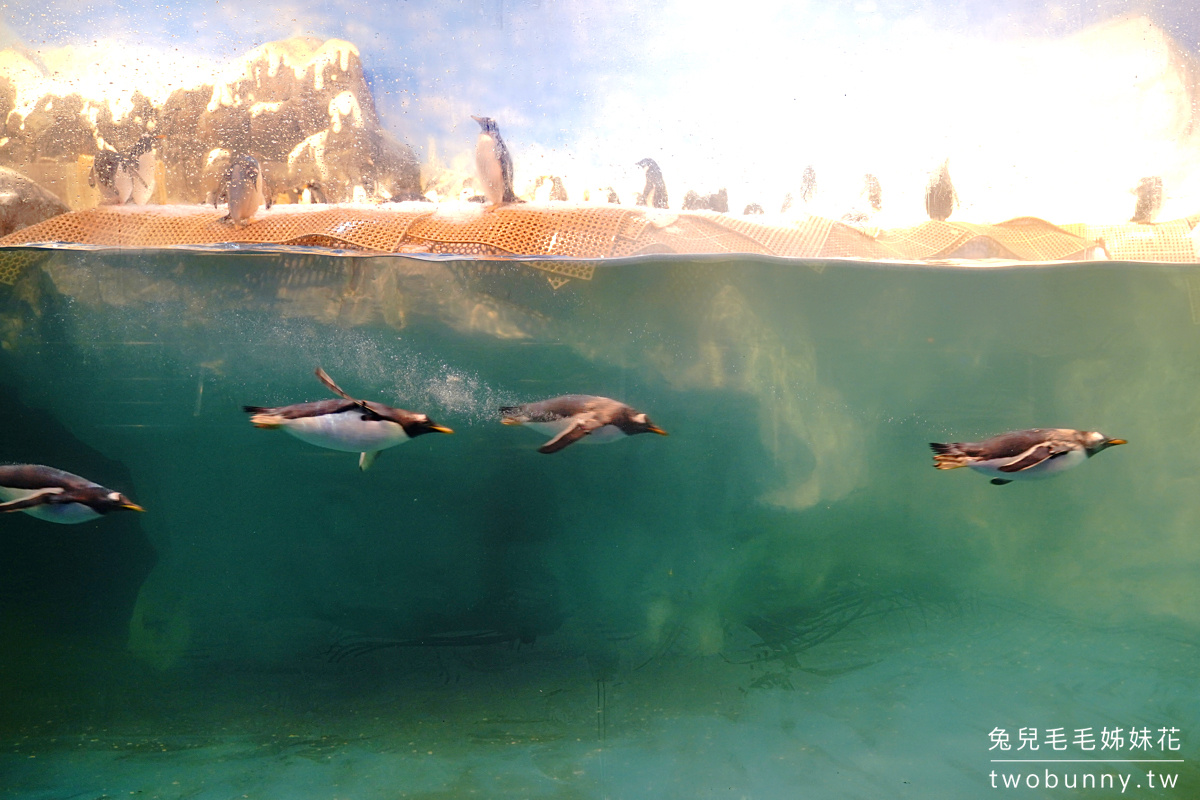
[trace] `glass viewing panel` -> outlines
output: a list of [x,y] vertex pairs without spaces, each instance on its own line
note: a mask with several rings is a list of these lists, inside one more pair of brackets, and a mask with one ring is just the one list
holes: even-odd
[[8,1],[0,38],[0,798],[381,798],[979,798],[1009,787],[1025,798],[1200,797],[1197,655],[1200,638],[1200,277],[1193,226],[1200,218],[1200,20],[1189,3],[942,0],[709,4],[652,1],[508,0],[265,3]]

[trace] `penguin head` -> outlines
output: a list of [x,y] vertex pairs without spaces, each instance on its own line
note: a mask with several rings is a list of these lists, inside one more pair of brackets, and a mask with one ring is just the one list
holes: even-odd
[[664,436],[669,434],[665,431],[653,424],[645,413],[634,411],[630,409],[624,418],[613,423],[627,435],[633,435],[643,433],[653,433]]
[[104,490],[88,504],[97,512],[103,514],[115,510],[129,510],[142,512],[146,510],[119,492]]
[[136,158],[154,149],[157,145],[165,136],[161,134],[155,134],[147,132],[142,134],[132,147],[129,152],[132,157]]
[[643,168],[647,168],[652,167],[657,168],[657,164],[653,159],[649,158],[644,158],[636,163],[636,166]]
[[498,126],[495,120],[489,117],[480,117],[472,115],[472,117],[480,126],[483,133],[494,135],[498,134]]
[[1127,444],[1127,440],[1116,438],[1110,438],[1097,431],[1087,431],[1082,433],[1081,437],[1085,448],[1089,457],[1109,447],[1119,445]]
[[246,154],[242,154],[232,159],[229,166],[228,177],[229,180],[240,180],[249,183],[254,183],[257,179],[260,173],[260,167],[258,161],[253,156]]
[[447,434],[452,434],[454,430],[435,424],[426,414],[413,414],[402,422],[402,426],[410,439],[428,433],[435,432]]

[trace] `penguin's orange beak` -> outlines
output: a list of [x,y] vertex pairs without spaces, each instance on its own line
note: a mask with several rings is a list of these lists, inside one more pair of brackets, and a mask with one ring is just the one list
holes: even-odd
[[144,513],[146,510],[138,504],[131,502],[120,504],[120,508]]
[[447,427],[436,425],[428,425],[428,430],[441,433],[448,434],[452,434],[455,432],[453,430]]
[[649,432],[664,436],[670,435],[664,430],[652,425],[647,428],[647,432]]
[[1128,443],[1127,440],[1121,439],[1110,439],[1105,442],[1105,446],[1123,445]]
[[501,419],[502,424],[509,425],[518,426],[522,424],[520,421],[512,417],[505,417]]

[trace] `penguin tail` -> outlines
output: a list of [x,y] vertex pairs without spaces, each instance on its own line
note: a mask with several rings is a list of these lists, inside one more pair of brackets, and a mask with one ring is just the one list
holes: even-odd
[[253,406],[242,406],[245,412],[253,414],[250,421],[255,427],[266,429],[272,429],[281,427],[284,423],[284,419],[281,415],[271,412],[271,410],[266,408]]
[[20,511],[52,503],[55,496],[65,491],[59,487],[53,487],[38,491],[31,495],[13,500],[0,504],[0,513]]
[[936,469],[948,470],[968,466],[967,457],[960,449],[958,443],[928,443],[934,454],[934,465]]

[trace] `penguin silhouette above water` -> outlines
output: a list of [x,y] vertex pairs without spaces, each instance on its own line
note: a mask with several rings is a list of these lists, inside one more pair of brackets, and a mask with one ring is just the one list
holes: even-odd
[[800,199],[807,204],[811,204],[816,195],[817,189],[817,178],[814,166],[810,164],[806,166],[803,173],[800,194]]
[[258,160],[247,153],[232,158],[226,172],[223,193],[228,203],[228,214],[221,220],[231,222],[238,228],[249,224],[260,207],[270,207],[269,197],[264,193],[262,170]]
[[931,220],[944,221],[950,217],[959,201],[951,179],[948,166],[947,158],[931,176],[926,188],[925,197],[925,204],[927,213]]
[[42,520],[63,524],[76,524],[92,520],[115,510],[131,510],[140,512],[146,510],[124,495],[74,474],[50,467],[31,464],[0,464],[0,501],[0,512],[21,511]]
[[1144,224],[1153,223],[1162,207],[1164,199],[1162,178],[1157,176],[1141,178],[1137,187],[1134,191],[1136,198],[1135,211],[1129,222]]
[[538,449],[542,453],[548,454],[557,452],[578,441],[584,440],[590,443],[606,443],[621,437],[643,433],[668,434],[650,421],[646,414],[614,399],[589,395],[565,395],[542,401],[500,408],[502,423],[508,425],[524,425],[556,435]]
[[317,378],[341,399],[310,402],[277,407],[244,406],[243,410],[254,415],[250,420],[254,426],[266,429],[281,429],[304,442],[332,450],[360,453],[359,468],[364,471],[372,465],[382,450],[404,443],[417,436],[433,432],[451,434],[452,430],[434,423],[427,415],[350,397],[319,366],[315,371]]
[[471,116],[479,125],[481,129],[476,146],[476,160],[477,176],[482,188],[483,193],[489,205],[485,210],[489,212],[507,204],[520,202],[513,189],[513,161],[506,146],[500,135],[496,121],[489,117]]
[[160,134],[143,133],[126,154],[126,166],[132,171],[130,200],[137,205],[144,205],[148,203],[154,192],[156,185],[157,160],[155,150],[158,142],[165,137]]
[[95,155],[88,177],[88,184],[100,192],[102,204],[113,204],[122,205],[132,201],[138,205],[145,205],[152,196],[156,183],[156,159],[154,151],[158,141],[164,138],[161,134],[143,133],[130,149],[124,152],[102,149]]
[[668,208],[668,197],[662,172],[654,159],[644,158],[635,165],[645,169],[645,185],[643,191],[636,200],[636,205],[647,206],[664,209]]
[[98,190],[103,205],[121,205],[128,201],[131,194],[132,186],[126,166],[124,156],[120,153],[110,150],[100,150],[94,157],[88,177],[88,185]]
[[1053,476],[1082,463],[1092,456],[1111,446],[1127,444],[1127,440],[1110,438],[1099,432],[1052,428],[1015,431],[991,437],[980,442],[929,443],[934,455],[935,468],[943,470],[967,467],[992,477],[991,484],[1004,485],[1017,480],[1039,479]]

